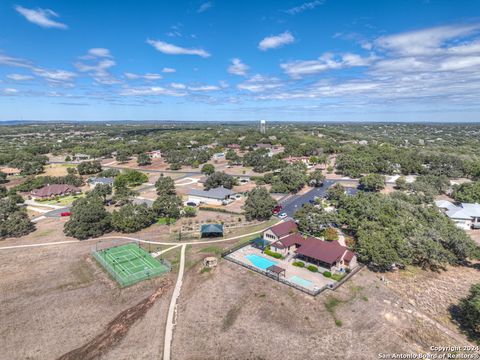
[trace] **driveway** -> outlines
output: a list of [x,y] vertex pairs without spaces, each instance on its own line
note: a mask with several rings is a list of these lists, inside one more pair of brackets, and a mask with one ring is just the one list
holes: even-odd
[[[325,180],[323,186],[321,187],[314,188],[302,195],[294,195],[286,199],[284,203],[280,202],[283,206],[282,213],[286,213],[289,218],[293,218],[296,211],[302,208],[303,204],[307,203],[311,200],[315,200],[315,197],[319,197],[323,198],[326,197],[327,191],[330,187],[337,183],[342,183],[342,180]],[[355,188],[347,187],[346,191],[348,195],[353,195],[357,193],[359,189]]]

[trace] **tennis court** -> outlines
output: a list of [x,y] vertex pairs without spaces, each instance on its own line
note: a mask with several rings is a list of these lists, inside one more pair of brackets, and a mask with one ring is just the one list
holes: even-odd
[[129,286],[137,282],[157,276],[170,271],[171,267],[166,262],[155,259],[150,254],[135,243],[131,243],[123,245],[117,246],[101,250],[97,249],[93,251],[93,255],[100,263],[117,281],[121,287]]

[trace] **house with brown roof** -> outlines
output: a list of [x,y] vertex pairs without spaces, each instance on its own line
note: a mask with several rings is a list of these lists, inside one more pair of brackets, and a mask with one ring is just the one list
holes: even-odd
[[293,252],[297,249],[303,244],[304,238],[302,234],[298,232],[296,232],[283,237],[270,245],[271,246],[271,250],[281,254],[285,256]]
[[0,169],[0,173],[1,172],[9,176],[18,175],[21,173],[21,170],[17,168],[7,167],[1,167]]
[[351,269],[357,266],[357,258],[355,254],[346,247],[342,245],[337,241],[325,241],[312,237],[308,237],[303,241],[301,245],[296,251],[296,258],[315,265],[325,268],[330,271],[343,271],[347,269]]
[[271,227],[265,231],[264,230],[263,237],[264,239],[272,243],[273,243],[291,234],[298,232],[298,228],[296,223],[292,220],[288,221],[282,222]]
[[81,193],[80,189],[74,186],[66,184],[54,184],[52,185],[48,185],[41,188],[37,189],[31,191],[31,197],[35,199],[48,199],[53,198],[59,196],[63,196]]

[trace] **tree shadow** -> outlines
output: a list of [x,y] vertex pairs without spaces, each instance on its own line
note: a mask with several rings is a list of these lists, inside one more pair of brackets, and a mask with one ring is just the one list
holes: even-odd
[[465,319],[464,315],[460,306],[455,304],[449,306],[448,310],[454,323],[456,324],[461,332],[467,336],[470,341],[473,341],[480,345],[480,333],[477,332],[469,327],[465,325]]

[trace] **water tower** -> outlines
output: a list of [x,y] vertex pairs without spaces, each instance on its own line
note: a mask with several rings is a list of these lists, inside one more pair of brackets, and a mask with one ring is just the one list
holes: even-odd
[[261,120],[260,123],[260,132],[261,134],[265,134],[266,132],[266,120]]

